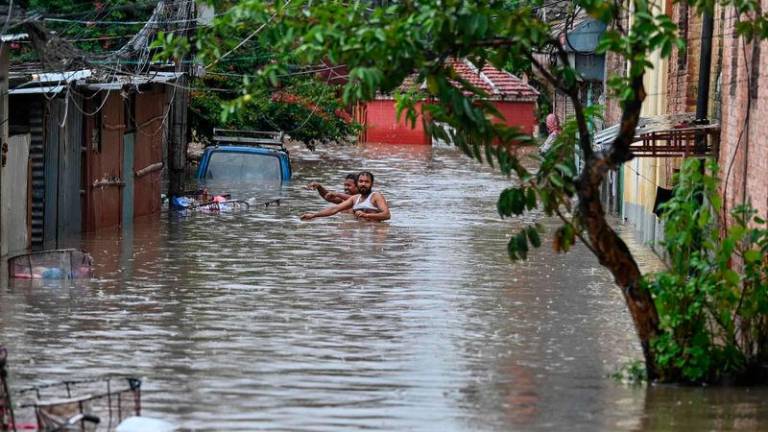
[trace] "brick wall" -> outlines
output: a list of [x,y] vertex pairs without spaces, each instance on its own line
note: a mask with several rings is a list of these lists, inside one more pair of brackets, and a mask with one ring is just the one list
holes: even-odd
[[[624,58],[614,53],[608,53],[606,56],[606,82],[615,76],[626,76],[626,62]],[[606,93],[605,112],[605,121],[606,125],[612,125],[617,123],[620,121],[622,112],[619,102],[611,93],[609,89],[605,90],[609,93]]]
[[672,20],[678,24],[680,36],[686,39],[686,47],[682,50],[674,49],[668,63],[668,79],[667,112],[674,113],[695,112],[696,108],[697,88],[699,69],[699,54],[701,50],[701,19],[695,12],[695,8],[689,6],[684,2],[675,4],[672,9]]
[[[768,42],[748,42],[734,34],[735,13],[732,9],[727,9],[721,26],[723,37],[722,92],[721,125],[722,129],[720,142],[719,161],[721,168],[721,187],[725,197],[725,204],[728,211],[742,202],[751,202],[762,217],[768,217],[768,134],[768,82],[766,78],[768,71]],[[768,5],[768,1],[762,1],[764,10]]]

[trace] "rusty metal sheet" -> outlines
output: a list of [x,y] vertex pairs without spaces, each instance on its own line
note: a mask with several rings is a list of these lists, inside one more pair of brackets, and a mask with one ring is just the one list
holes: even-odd
[[[708,135],[717,138],[720,128],[718,124],[697,124],[695,120],[695,113],[675,113],[656,116],[640,117],[633,141],[630,148],[636,157],[685,157],[696,154],[711,154],[713,143],[709,142],[702,148],[698,148],[696,144],[697,137]],[[598,150],[606,150],[608,146],[612,144],[619,132],[620,124],[616,124],[595,134],[594,147]]]
[[161,173],[163,158],[163,146],[166,135],[166,102],[165,87],[156,87],[155,89],[141,93],[136,96],[136,107],[135,111],[136,135],[134,153],[133,173],[134,177],[134,216],[138,217],[159,212],[161,204]]
[[[121,221],[121,187],[123,183],[122,176],[123,136],[125,128],[123,100],[118,92],[109,92],[107,96],[108,100],[104,104],[97,122],[89,119],[85,132],[88,146],[87,153],[88,173],[86,186],[88,191],[87,210],[87,229],[90,230],[119,225]],[[91,109],[97,108],[101,100],[95,99],[90,105],[97,105]]]

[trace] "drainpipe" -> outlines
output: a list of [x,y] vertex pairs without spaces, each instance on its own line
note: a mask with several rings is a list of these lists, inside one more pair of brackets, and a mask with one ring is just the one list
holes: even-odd
[[[8,125],[9,111],[8,103],[9,69],[9,49],[7,44],[0,44],[0,191],[2,188],[2,173],[5,169],[7,153],[8,133],[9,129]],[[6,227],[7,221],[3,220],[2,209],[0,205],[0,256],[4,256],[8,253],[7,236],[8,230]],[[8,199],[0,194],[0,204],[5,204],[4,201]]]
[[[708,124],[708,108],[709,88],[712,48],[713,26],[713,13],[705,10],[702,16],[701,48],[700,53],[699,72],[698,89],[695,122],[697,124]],[[704,132],[696,133],[695,150],[695,154],[699,153],[703,154],[706,147],[707,136]],[[702,239],[697,236],[693,240],[697,248],[702,244]],[[706,167],[703,162],[700,167],[700,172],[704,175]],[[700,205],[704,203],[704,197],[699,197],[697,200]]]
[[[712,46],[714,19],[713,13],[709,11],[705,11],[702,16],[702,23],[701,44],[699,68],[698,89],[695,120],[695,124],[708,124],[708,104],[710,84],[710,74],[712,55]],[[697,150],[702,149],[706,146],[706,135],[703,133],[697,134],[696,145]]]

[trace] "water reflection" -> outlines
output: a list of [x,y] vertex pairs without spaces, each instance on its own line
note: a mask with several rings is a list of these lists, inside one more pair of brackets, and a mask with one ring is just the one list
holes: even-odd
[[[628,388],[605,377],[624,361],[641,357],[622,298],[609,276],[582,247],[566,255],[555,255],[546,247],[533,253],[529,261],[511,265],[505,253],[506,238],[520,226],[495,215],[495,200],[509,180],[449,149],[394,146],[324,148],[313,154],[293,149],[296,180],[268,192],[227,184],[220,189],[246,199],[280,196],[280,205],[253,205],[249,212],[152,217],[138,222],[131,229],[102,231],[84,238],[82,246],[94,255],[96,277],[90,281],[14,281],[0,289],[0,339],[10,347],[13,386],[93,374],[134,373],[145,376],[144,412],[202,430],[544,430],[669,430],[672,424],[679,429],[768,429],[764,405],[768,393],[762,389]],[[297,216],[327,205],[315,192],[303,189],[310,180],[339,187],[346,173],[369,169],[392,207],[393,219],[386,223],[362,223],[347,214],[304,223]],[[639,252],[638,259],[649,268],[659,264],[649,252]]]

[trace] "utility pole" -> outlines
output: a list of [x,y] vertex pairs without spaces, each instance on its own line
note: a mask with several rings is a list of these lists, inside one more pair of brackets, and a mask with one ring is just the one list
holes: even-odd
[[[178,195],[184,190],[186,165],[187,161],[188,129],[188,111],[190,95],[189,88],[191,69],[190,55],[188,54],[182,58],[177,60],[175,71],[180,74],[176,81],[176,86],[171,104],[170,126],[168,142],[169,146],[168,157],[169,164],[168,168],[169,180],[169,196]],[[188,39],[191,35],[190,23],[195,15],[195,2],[185,2],[180,5],[169,4],[180,9],[174,14],[178,23],[183,30],[178,34]]]
[[8,103],[9,97],[9,50],[7,44],[3,43],[0,46],[0,150],[1,157],[0,170],[0,256],[6,256],[8,252],[7,231],[6,222],[3,216],[6,198],[2,193],[3,184],[2,179],[2,174],[5,170],[7,159],[9,135],[9,107]]

